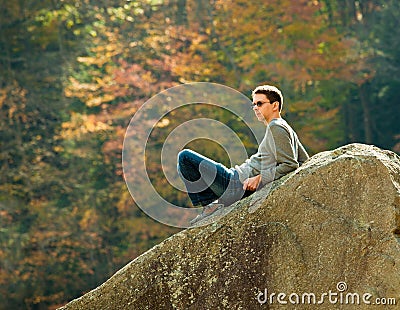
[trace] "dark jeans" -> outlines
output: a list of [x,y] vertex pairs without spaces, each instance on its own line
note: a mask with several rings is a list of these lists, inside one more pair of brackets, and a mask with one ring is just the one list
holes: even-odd
[[189,196],[194,206],[204,206],[218,199],[219,203],[223,203],[226,207],[237,201],[254,193],[253,191],[243,190],[243,184],[240,182],[238,174],[234,169],[229,169],[223,165],[212,160],[192,150],[184,149],[178,155],[178,173],[184,182]]

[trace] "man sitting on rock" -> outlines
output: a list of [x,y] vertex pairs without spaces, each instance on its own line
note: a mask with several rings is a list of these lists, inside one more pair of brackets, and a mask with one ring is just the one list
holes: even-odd
[[217,209],[228,206],[241,199],[250,195],[260,188],[298,168],[304,161],[308,159],[308,155],[295,132],[281,116],[281,111],[283,103],[283,97],[281,92],[278,88],[268,85],[258,86],[252,93],[253,109],[258,120],[264,123],[267,127],[265,135],[259,146],[257,153],[253,155],[242,164],[229,169],[223,165],[189,149],[182,150],[178,155],[178,172],[185,184],[189,196],[194,206],[203,206],[203,212],[191,221],[192,225],[198,221],[214,213]]

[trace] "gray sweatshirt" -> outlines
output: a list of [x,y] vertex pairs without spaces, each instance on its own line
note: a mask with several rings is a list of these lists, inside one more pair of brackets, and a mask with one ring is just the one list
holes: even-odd
[[261,185],[267,184],[283,176],[296,169],[305,161],[309,158],[308,154],[298,138],[295,132],[283,118],[276,118],[271,121],[267,127],[265,135],[259,146],[257,153],[253,155],[241,165],[236,165],[233,169],[238,172],[240,181],[243,183],[246,179],[261,174]]

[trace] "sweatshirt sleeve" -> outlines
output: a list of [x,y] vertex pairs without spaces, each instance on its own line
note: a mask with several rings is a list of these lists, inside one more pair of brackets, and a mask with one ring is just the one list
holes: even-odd
[[294,142],[289,133],[284,127],[280,126],[271,126],[270,128],[272,135],[274,139],[276,155],[276,168],[275,175],[274,179],[276,180],[292,171],[293,171],[299,167],[299,162],[298,164],[297,157],[295,147],[293,144]]
[[308,158],[309,160],[309,156],[303,145],[299,142],[298,145],[298,157],[299,165],[302,165]]

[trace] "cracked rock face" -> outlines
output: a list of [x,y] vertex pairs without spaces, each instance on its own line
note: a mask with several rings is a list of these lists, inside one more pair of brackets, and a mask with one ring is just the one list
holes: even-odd
[[285,302],[294,309],[309,309],[311,304],[323,304],[322,309],[336,309],[342,305],[347,309],[360,309],[368,304],[397,302],[397,308],[400,303],[400,157],[391,152],[360,144],[351,144],[332,151],[317,154],[294,172],[276,182],[271,192],[261,190],[236,204],[229,214],[208,225],[187,229],[167,239],[131,262],[102,285],[78,299],[71,302],[61,309],[280,309]]

